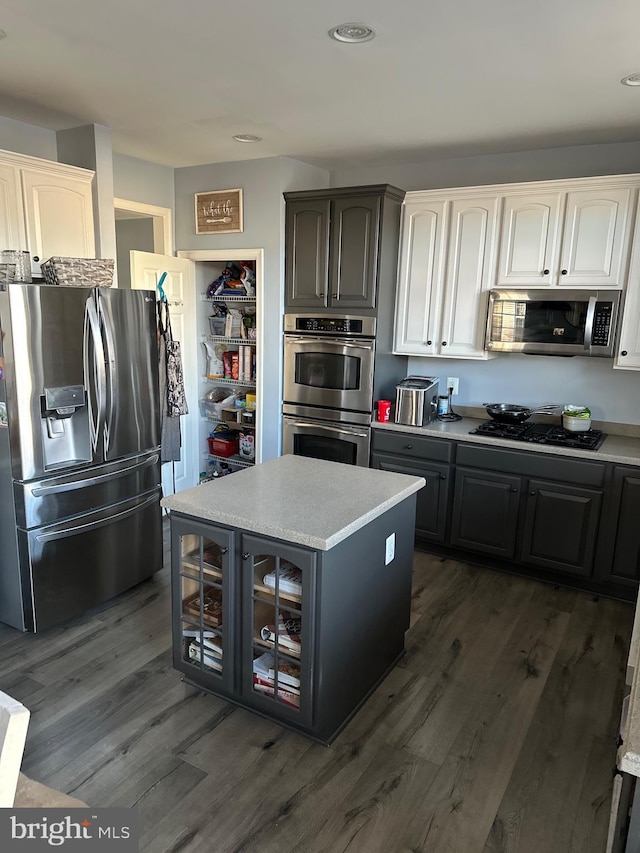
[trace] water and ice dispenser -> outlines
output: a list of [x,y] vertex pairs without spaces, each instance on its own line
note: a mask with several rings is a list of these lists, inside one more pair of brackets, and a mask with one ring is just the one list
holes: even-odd
[[51,469],[79,463],[92,461],[92,454],[86,390],[82,384],[69,386],[45,388],[40,398],[41,404],[41,426],[44,462],[45,469]]

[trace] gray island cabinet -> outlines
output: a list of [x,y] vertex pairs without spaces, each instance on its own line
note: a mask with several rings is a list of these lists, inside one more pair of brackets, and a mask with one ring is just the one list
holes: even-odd
[[390,670],[403,652],[405,632],[409,625],[416,494],[426,482],[421,478],[291,455],[275,459],[163,499],[162,504],[171,510],[173,662],[188,682],[327,744],[331,741]]

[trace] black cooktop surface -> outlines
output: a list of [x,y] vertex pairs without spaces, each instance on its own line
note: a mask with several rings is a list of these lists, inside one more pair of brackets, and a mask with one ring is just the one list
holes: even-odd
[[603,432],[596,430],[590,430],[582,432],[574,432],[565,430],[560,426],[536,423],[506,424],[492,420],[481,423],[478,427],[471,430],[470,434],[478,434],[527,442],[592,450],[597,450],[607,436]]

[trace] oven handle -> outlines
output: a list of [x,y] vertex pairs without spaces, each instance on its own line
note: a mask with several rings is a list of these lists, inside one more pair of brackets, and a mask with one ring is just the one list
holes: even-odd
[[316,423],[296,421],[293,425],[296,428],[310,428],[319,431],[333,432],[351,436],[367,438],[368,432],[360,431],[356,429],[350,429],[338,428]]
[[356,343],[349,339],[333,338],[330,339],[326,338],[311,336],[297,336],[285,335],[285,342],[290,343],[300,343],[321,342],[329,345],[336,344],[353,348],[366,349],[372,349],[374,345],[374,339],[362,339]]

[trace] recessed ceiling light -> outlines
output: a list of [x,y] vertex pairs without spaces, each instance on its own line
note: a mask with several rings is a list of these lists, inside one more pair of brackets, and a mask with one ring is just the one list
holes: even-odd
[[621,84],[629,86],[640,86],[640,71],[626,76],[621,79]]
[[375,37],[376,33],[372,28],[364,24],[351,22],[340,25],[333,28],[329,31],[329,36],[335,40],[346,43],[359,43],[369,41]]
[[237,134],[232,137],[235,141],[243,143],[255,143],[263,140],[258,136],[250,134]]

